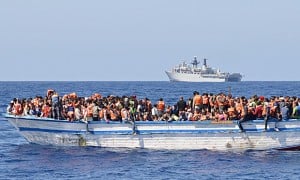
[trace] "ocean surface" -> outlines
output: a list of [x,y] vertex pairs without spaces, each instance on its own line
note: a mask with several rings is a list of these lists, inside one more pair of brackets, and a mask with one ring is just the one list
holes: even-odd
[[[273,150],[267,151],[223,152],[202,150],[194,151],[156,151],[144,149],[112,149],[92,147],[65,147],[45,146],[30,144],[1,116],[0,121],[0,179],[156,179],[279,179],[300,179],[300,151],[277,151]],[[68,93],[75,92],[80,96],[89,96],[93,93],[98,92],[105,96],[110,95],[135,95],[139,98],[147,97],[154,102],[163,97],[167,104],[173,105],[181,95],[186,99],[192,96],[193,91],[215,93],[232,91],[233,96],[243,96],[262,95],[268,97],[286,95],[300,97],[300,82],[249,82],[227,83],[183,83],[161,82],[0,82],[0,113],[5,112],[8,103],[14,98],[26,98],[38,95],[44,96],[48,88],[54,89],[61,95]]]

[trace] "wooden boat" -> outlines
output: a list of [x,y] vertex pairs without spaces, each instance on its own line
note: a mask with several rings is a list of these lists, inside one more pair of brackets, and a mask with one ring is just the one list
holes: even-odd
[[202,149],[226,151],[227,150],[258,150],[281,149],[300,149],[300,120],[292,119],[285,121],[280,121],[278,124],[279,132],[274,131],[275,121],[268,122],[268,130],[264,132],[264,120],[254,120],[246,122],[243,125],[246,132],[240,133],[236,121],[227,121],[219,122],[209,121],[193,122],[189,121],[155,122],[150,121],[142,122],[112,122],[108,123],[101,121],[90,121],[86,123],[81,121],[71,122],[64,120],[59,120],[29,116],[20,117],[7,114],[3,114],[8,120],[20,133],[29,142],[44,145],[67,146],[93,146],[115,148],[136,148],[159,149],[182,150],[197,150]]

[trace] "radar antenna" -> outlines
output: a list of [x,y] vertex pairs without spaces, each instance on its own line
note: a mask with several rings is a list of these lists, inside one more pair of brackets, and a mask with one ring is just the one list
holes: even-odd
[[194,59],[191,64],[193,65],[193,68],[197,68],[198,64],[201,64],[199,63],[201,62],[197,61],[197,57],[195,56],[194,55]]

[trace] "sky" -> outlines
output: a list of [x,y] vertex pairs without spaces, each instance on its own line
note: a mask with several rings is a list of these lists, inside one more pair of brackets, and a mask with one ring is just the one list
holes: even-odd
[[111,0],[107,1],[95,0],[82,1],[76,0],[0,0],[0,81],[169,81],[164,70],[169,70],[183,61],[190,62],[195,55],[200,60],[207,57],[209,66],[218,68],[226,72],[241,72],[244,76],[243,81],[300,81],[300,0],[294,0],[184,0]]

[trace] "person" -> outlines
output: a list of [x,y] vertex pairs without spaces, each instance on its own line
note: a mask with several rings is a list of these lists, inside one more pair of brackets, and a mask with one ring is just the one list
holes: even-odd
[[234,105],[231,105],[228,109],[228,119],[231,120],[236,120],[237,118],[237,113],[236,109]]
[[289,104],[287,103],[286,103],[282,106],[284,107],[281,107],[280,111],[282,120],[286,120],[290,119],[289,108],[288,109]]
[[83,119],[83,114],[81,110],[81,106],[82,105],[79,104],[75,105],[75,110],[74,114],[75,116],[75,120],[78,120]]
[[247,99],[241,98],[240,100],[242,103],[241,115],[241,119],[238,121],[237,122],[238,126],[240,130],[240,132],[245,132],[244,127],[243,129],[242,123],[246,122],[250,120],[248,112],[249,112],[248,109],[247,102],[248,104]]
[[300,117],[300,106],[298,102],[299,101],[294,101],[293,104],[293,113],[292,111],[293,118],[299,119]]
[[50,115],[52,111],[49,103],[47,102],[48,103],[44,103],[42,107],[42,112],[41,116],[47,118],[52,116]]
[[209,108],[210,103],[209,100],[208,93],[204,93],[202,97],[203,101],[203,108],[204,112],[209,112],[210,106]]
[[75,118],[74,113],[75,113],[75,109],[71,101],[69,101],[66,106],[67,114],[67,119],[72,122]]
[[263,107],[262,102],[258,101],[253,114],[256,118],[257,119],[262,119],[263,117]]
[[137,108],[138,102],[137,104],[136,96],[131,96],[130,100],[129,101],[129,106],[130,120],[135,121],[136,119]]
[[177,106],[179,118],[179,120],[183,121],[181,120],[185,120],[187,119],[185,115],[186,108],[187,106],[186,102],[182,96],[181,96],[178,102],[177,101]]
[[160,98],[158,102],[157,103],[158,116],[160,119],[163,115],[165,110],[165,103],[163,99],[164,98]]
[[123,122],[127,122],[128,121],[130,116],[129,111],[129,107],[123,107],[121,110],[121,114],[122,120]]
[[52,118],[56,119],[60,119],[61,118],[60,107],[59,101],[60,102],[58,94],[56,91],[54,91],[52,96],[51,97],[51,103],[52,109],[51,107],[52,113]]
[[18,116],[22,115],[23,111],[21,103],[20,104],[19,99],[15,99],[14,101],[13,110],[14,111],[12,111],[14,115],[18,115]]
[[154,104],[151,110],[152,119],[153,121],[157,121],[158,119],[158,115],[157,104]]
[[264,114],[265,114],[264,121],[264,131],[267,131],[268,123],[268,122],[271,118],[275,120],[276,121],[275,124],[274,130],[277,131],[279,131],[278,126],[277,128],[278,123],[278,119],[275,118],[275,114],[279,113],[277,111],[277,105],[273,103],[273,102],[272,98],[271,101],[266,103],[265,105]]
[[99,119],[99,111],[101,110],[96,101],[95,100],[92,104],[92,120],[94,121],[98,121]]
[[201,112],[203,108],[203,101],[202,96],[198,93],[200,92],[195,91],[194,91],[193,95],[194,93],[193,101],[193,105],[192,107],[194,111],[199,110]]
[[223,112],[225,110],[226,102],[226,97],[224,93],[220,93],[216,98],[217,103],[219,110],[219,112]]

